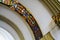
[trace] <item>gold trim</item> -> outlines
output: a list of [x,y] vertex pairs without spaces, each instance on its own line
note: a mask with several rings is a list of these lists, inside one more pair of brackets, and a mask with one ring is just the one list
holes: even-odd
[[[60,2],[59,4],[58,0],[42,0],[43,4],[44,2],[45,4],[48,8],[49,10],[50,8],[50,10],[52,13],[51,12],[52,18],[58,26],[60,26],[60,22],[59,24],[60,20],[60,17],[59,19],[60,15]],[[55,21],[55,20],[57,17],[58,19]],[[54,20],[53,17],[56,17]],[[59,17],[57,16],[55,15],[59,15]],[[57,20],[58,22],[58,23],[56,22]],[[58,21],[58,20],[59,20],[59,21]]]
[[28,24],[33,32],[34,35],[36,40],[38,40],[43,37],[43,35],[38,24],[35,19],[32,15],[33,14],[29,14],[31,13],[20,3],[16,1],[18,0],[14,1],[16,0],[11,0],[12,4],[8,4],[10,3],[5,0],[6,2],[7,3],[3,2],[5,3],[2,2],[0,3],[8,7],[12,10],[16,11],[21,17],[22,15],[22,19],[23,17],[24,19]]
[[50,33],[47,33],[44,37],[39,40],[54,40],[54,39]]
[[48,8],[52,13],[54,15],[58,14],[60,11],[60,5],[59,5],[57,0],[53,1],[55,0],[42,0],[42,4],[43,3],[47,6],[45,7],[49,7]]
[[[35,39],[33,32],[29,26],[25,21],[24,18],[23,18],[18,14],[14,11],[10,10],[7,6],[5,6],[2,4],[0,4],[2,6],[7,9],[8,9],[13,12],[19,17],[20,17],[20,20],[21,18],[24,23],[24,25],[25,23],[28,29],[31,34],[32,38],[32,40],[36,40]],[[30,12],[28,8],[26,8],[29,12]]]

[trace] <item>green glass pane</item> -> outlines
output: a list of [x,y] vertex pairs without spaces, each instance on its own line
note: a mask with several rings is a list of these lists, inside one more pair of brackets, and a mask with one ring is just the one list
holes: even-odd
[[1,3],[3,1],[1,0],[0,0]]

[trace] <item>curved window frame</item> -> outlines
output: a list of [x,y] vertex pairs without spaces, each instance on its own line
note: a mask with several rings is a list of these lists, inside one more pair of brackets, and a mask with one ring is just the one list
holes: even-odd
[[[12,29],[16,31],[17,34],[21,40],[25,40],[22,33],[17,26],[18,25],[16,25],[8,19],[1,15],[0,16],[0,21],[1,19],[4,23],[5,22],[12,27]],[[9,33],[10,33],[10,31],[6,29]],[[10,34],[16,39],[12,34],[12,33]],[[3,27],[2,26],[2,28],[3,28]],[[13,32],[13,34],[14,34],[14,33]]]

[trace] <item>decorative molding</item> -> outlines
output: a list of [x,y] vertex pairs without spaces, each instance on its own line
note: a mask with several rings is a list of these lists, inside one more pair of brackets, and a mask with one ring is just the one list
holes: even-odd
[[51,35],[52,34],[48,33],[42,38],[40,39],[43,40],[49,40],[47,39],[51,40],[55,40],[54,39]]
[[[53,19],[58,26],[60,26],[60,23],[59,23],[60,21],[57,20],[60,20],[60,17],[57,16],[55,15],[59,15],[60,16],[60,3],[58,2],[58,0],[42,0],[43,3],[45,3],[45,5],[48,7],[49,10],[50,10],[52,13],[51,13],[52,14],[52,18],[57,17],[55,18],[56,19],[56,21]],[[58,18],[58,19],[56,19],[56,18]],[[56,21],[58,21],[58,23]]]
[[20,38],[22,39],[20,40],[25,40],[22,33],[16,25],[8,19],[1,15],[0,16],[0,20],[1,20],[7,23],[15,30],[19,37]]
[[32,30],[36,40],[38,40],[42,38],[42,36],[43,36],[41,31],[35,19],[32,15],[23,5],[18,2],[16,1],[18,0],[5,0],[3,1],[4,0],[0,1],[0,3],[8,7],[12,10],[16,11],[21,17],[22,15],[22,19],[23,17],[24,19],[29,25]]

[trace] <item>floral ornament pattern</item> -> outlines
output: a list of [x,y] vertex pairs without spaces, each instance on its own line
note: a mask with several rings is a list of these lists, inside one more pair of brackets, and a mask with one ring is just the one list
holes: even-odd
[[56,24],[60,27],[60,14],[59,14],[52,16],[52,17]]
[[0,3],[9,7],[10,9],[16,11],[19,15],[20,13],[20,17],[21,15],[29,25],[32,30],[35,37],[35,40],[40,40],[42,37],[43,36],[41,31],[36,21],[32,15],[32,13],[31,15],[29,11],[27,11],[27,10],[23,5],[18,2],[16,1],[18,0],[0,0]]

